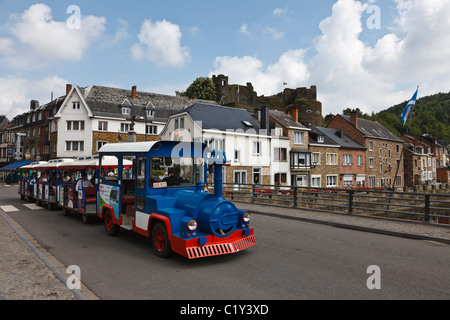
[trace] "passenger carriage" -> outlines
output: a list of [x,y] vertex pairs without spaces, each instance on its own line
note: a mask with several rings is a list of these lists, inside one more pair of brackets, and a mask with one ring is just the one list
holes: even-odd
[[[242,210],[238,210],[234,204],[222,198],[222,166],[226,161],[224,152],[212,151],[204,144],[200,143],[165,141],[107,144],[99,150],[100,162],[100,174],[97,204],[99,217],[103,219],[106,233],[112,236],[117,235],[121,229],[126,229],[151,238],[154,250],[158,256],[166,257],[173,251],[189,259],[234,253],[252,246],[256,244],[253,228],[249,226],[250,214]],[[208,161],[214,165],[214,194],[208,193],[205,187]],[[117,175],[111,175],[105,167],[106,156],[115,156],[118,162]],[[131,170],[126,168],[123,163],[128,160],[133,164]]]

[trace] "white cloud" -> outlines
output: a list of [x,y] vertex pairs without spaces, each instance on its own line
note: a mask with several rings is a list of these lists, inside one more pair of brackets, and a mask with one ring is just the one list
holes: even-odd
[[4,77],[0,77],[0,114],[6,115],[10,120],[19,114],[21,114],[29,110],[31,100],[37,100],[42,104],[48,103],[50,101],[52,91],[54,94],[54,98],[65,94],[65,85],[68,81],[57,76],[49,76],[36,80],[31,80],[14,76],[8,76]]
[[165,20],[153,22],[149,20],[145,20],[142,25],[140,33],[138,36],[139,42],[134,44],[131,48],[132,57],[137,60],[147,60],[159,66],[181,66],[190,61],[190,55],[187,47],[182,47],[180,42],[182,35],[179,26],[163,19]]
[[275,28],[270,27],[266,27],[263,29],[265,33],[269,35],[269,36],[275,40],[278,40],[284,38],[284,32],[279,31]]
[[[217,57],[214,62],[215,70],[209,74],[227,74],[233,83],[252,82],[258,94],[270,95],[283,91],[280,82],[287,82],[289,87],[317,85],[318,91],[318,99],[323,103],[323,114],[340,113],[345,107],[358,108],[368,113],[376,112],[410,98],[418,84],[421,88],[419,94],[423,96],[439,92],[448,92],[450,88],[450,48],[448,44],[450,40],[450,2],[446,0],[395,0],[397,12],[393,26],[383,26],[389,33],[380,38],[376,44],[371,46],[361,40],[361,32],[372,32],[365,29],[368,5],[356,0],[338,0],[333,6],[331,15],[322,21],[319,26],[322,34],[315,39],[314,47],[308,49],[315,54],[306,62],[303,49],[291,50],[283,54],[276,64],[264,67],[263,62],[254,57]],[[392,13],[381,12],[382,16]]]
[[221,74],[225,74],[229,76],[231,81],[238,84],[244,84],[250,81],[258,93],[267,95],[279,93],[283,88],[283,83],[286,82],[290,85],[295,86],[300,86],[308,77],[308,71],[306,66],[303,61],[304,59],[304,50],[293,50],[285,52],[275,64],[264,67],[263,62],[255,57],[246,56],[241,58],[225,56],[216,58],[214,62],[215,71],[210,72],[209,76]]
[[287,13],[287,8],[281,9],[283,8],[277,8],[275,9],[274,9],[272,13],[273,13],[274,16],[279,16],[283,15]]
[[[90,45],[101,36],[105,28],[105,17],[85,16],[80,19],[80,29],[69,29],[65,21],[59,22],[52,19],[51,8],[43,4],[34,4],[27,9],[24,13],[17,15],[12,15],[6,27],[17,40],[14,54],[19,59],[23,59],[18,64],[22,63],[26,60],[34,62],[40,60],[51,61],[55,59],[60,60],[80,60]],[[10,51],[7,59],[15,59]]]
[[248,25],[246,24],[242,24],[239,30],[239,33],[246,35],[248,35],[251,33],[248,30]]

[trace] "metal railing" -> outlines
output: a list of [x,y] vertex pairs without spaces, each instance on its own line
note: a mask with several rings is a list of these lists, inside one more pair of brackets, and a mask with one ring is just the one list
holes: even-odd
[[423,221],[428,222],[433,221],[439,223],[450,224],[450,189],[444,189],[442,193],[402,192],[381,190],[365,188],[325,188],[265,185],[235,184],[223,183],[223,194],[224,198],[235,201],[295,208],[347,214],[381,216],[386,217]]

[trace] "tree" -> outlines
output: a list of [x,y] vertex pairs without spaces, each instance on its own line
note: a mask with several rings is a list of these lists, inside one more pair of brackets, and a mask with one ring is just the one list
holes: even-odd
[[184,93],[188,97],[192,99],[197,99],[210,100],[215,101],[217,96],[215,86],[211,78],[204,77],[200,77],[195,79],[192,84],[188,87]]

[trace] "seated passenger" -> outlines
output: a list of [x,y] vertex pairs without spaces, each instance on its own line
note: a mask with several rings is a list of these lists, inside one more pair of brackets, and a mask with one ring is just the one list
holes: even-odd
[[189,183],[189,180],[186,179],[180,176],[180,172],[181,170],[179,166],[175,167],[174,167],[172,176],[167,177],[162,180],[165,181],[166,181],[168,186],[176,186],[182,183]]
[[88,187],[93,187],[93,185],[87,178],[87,174],[84,170],[81,175],[82,175],[82,179],[79,180],[76,185],[75,190],[78,191],[81,189]]

